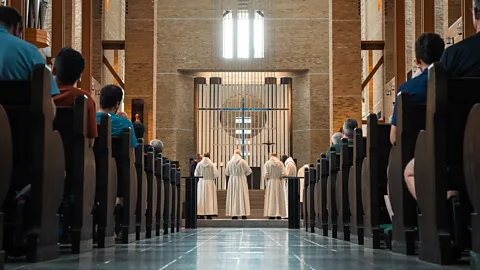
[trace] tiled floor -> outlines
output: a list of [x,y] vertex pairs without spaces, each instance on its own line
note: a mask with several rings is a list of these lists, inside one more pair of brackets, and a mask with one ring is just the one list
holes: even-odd
[[176,269],[187,270],[192,269],[209,270],[218,269],[237,270],[270,269],[274,270],[289,269],[310,270],[319,269],[353,270],[360,269],[364,270],[373,269],[463,269],[467,267],[441,267],[419,261],[417,258],[397,255],[387,251],[376,251],[346,242],[322,237],[316,234],[308,234],[300,230],[274,229],[220,229],[212,228],[167,235],[163,237],[138,242],[128,245],[118,245],[114,248],[103,250],[98,250],[78,256],[66,255],[55,261],[28,265],[22,264],[8,264],[6,269],[66,269],[114,269],[123,270],[132,269],[136,270],[151,269],[158,270],[169,269]]

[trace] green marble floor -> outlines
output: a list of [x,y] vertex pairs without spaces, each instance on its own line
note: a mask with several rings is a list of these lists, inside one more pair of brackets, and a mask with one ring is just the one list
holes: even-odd
[[35,264],[15,263],[7,263],[6,270],[21,269],[60,269],[64,270],[75,269],[98,269],[139,270],[148,269],[161,270],[166,269],[171,270],[176,269],[187,270],[192,269],[211,270],[216,269],[241,270],[268,269],[276,270],[287,269],[313,270],[318,269],[354,270],[385,269],[467,269],[467,266],[443,267],[437,266],[419,261],[416,257],[410,257],[394,254],[388,251],[367,249],[361,246],[308,233],[298,230],[276,229],[201,229],[166,235],[162,237],[137,242],[127,245],[118,245],[113,248],[99,250],[79,255],[62,255],[60,259],[53,261]]

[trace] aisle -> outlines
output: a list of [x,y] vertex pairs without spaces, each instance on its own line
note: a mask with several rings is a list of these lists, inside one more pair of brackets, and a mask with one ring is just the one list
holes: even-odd
[[[131,269],[138,270],[151,269],[155,270],[192,269],[209,270],[216,269],[241,270],[268,269],[276,270],[287,269],[300,269],[304,270],[325,269],[353,270],[380,269],[446,269],[437,266],[421,262],[414,258],[393,254],[387,251],[375,251],[352,244],[298,231],[291,231],[284,229],[212,229],[190,231],[139,242],[128,245],[118,245],[114,248],[103,250],[98,250],[78,256],[72,255],[66,255],[57,261],[28,265],[22,264],[8,265],[5,269],[60,269],[64,270],[77,269],[113,269],[124,270]],[[467,267],[460,268],[448,267],[448,269],[463,269]]]

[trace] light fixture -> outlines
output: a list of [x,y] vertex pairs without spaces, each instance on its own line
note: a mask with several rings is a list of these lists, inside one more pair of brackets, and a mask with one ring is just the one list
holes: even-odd
[[462,35],[463,33],[463,27],[462,23],[459,23],[457,27],[457,31],[458,35]]
[[446,37],[445,40],[446,44],[449,45],[453,45],[454,43],[454,38],[452,37]]
[[394,93],[395,91],[395,85],[393,82],[392,85],[390,89],[387,88],[385,92],[386,97],[387,96],[391,96],[393,91]]

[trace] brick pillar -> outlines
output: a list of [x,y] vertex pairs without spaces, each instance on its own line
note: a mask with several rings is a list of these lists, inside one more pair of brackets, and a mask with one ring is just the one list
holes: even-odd
[[329,41],[330,51],[329,55],[330,67],[330,133],[338,131],[341,127],[346,118],[354,118],[361,123],[362,118],[361,112],[362,108],[361,93],[361,76],[362,72],[361,65],[361,21],[359,11],[359,4],[358,0],[329,0],[330,8]]
[[156,1],[148,0],[131,0],[127,1],[125,21],[125,64],[126,68],[125,73],[125,110],[130,116],[131,112],[131,102],[134,97],[145,100],[144,115],[144,124],[149,133],[145,135],[146,142],[155,136],[154,110],[155,110],[154,102],[156,95],[156,66],[157,30],[156,21],[157,17],[156,6]]
[[[92,59],[92,77],[103,86],[102,76],[103,66],[103,55],[102,40],[104,40],[104,4],[104,0],[93,0],[93,30]],[[68,0],[66,1],[72,1]]]

